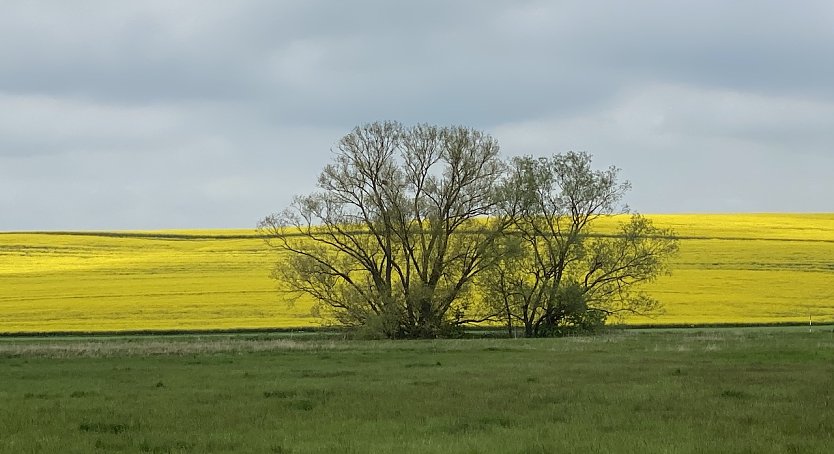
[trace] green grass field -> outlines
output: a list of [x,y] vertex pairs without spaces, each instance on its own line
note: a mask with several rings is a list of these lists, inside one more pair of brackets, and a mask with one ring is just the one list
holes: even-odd
[[552,453],[556,452],[627,453],[830,453],[834,443],[834,333],[830,327],[782,328],[618,332],[593,338],[412,341],[345,341],[333,338],[293,339],[285,335],[24,339],[0,339],[0,453],[228,452],[303,453]]
[[[195,231],[56,233],[0,233],[0,333],[27,332],[213,329],[313,327],[321,324],[308,312],[313,301],[302,299],[291,307],[268,275],[277,258],[251,230],[199,230]],[[657,224],[674,228],[681,237],[680,252],[672,265],[673,272],[647,287],[649,292],[665,304],[665,311],[655,317],[630,317],[625,323],[655,324],[772,323],[785,322],[834,321],[834,214],[750,214],[744,215],[651,215]],[[611,221],[598,226],[599,233],[609,231],[615,226]]]

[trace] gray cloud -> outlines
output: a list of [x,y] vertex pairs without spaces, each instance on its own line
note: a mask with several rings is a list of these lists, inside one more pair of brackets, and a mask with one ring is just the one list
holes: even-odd
[[809,1],[790,6],[780,1],[707,2],[555,2],[545,1],[307,2],[254,0],[222,3],[191,2],[25,1],[8,1],[0,18],[0,211],[0,230],[252,226],[262,216],[285,205],[293,194],[309,191],[332,146],[353,125],[376,120],[465,124],[493,132],[508,154],[542,154],[571,149],[591,151],[600,165],[617,164],[634,184],[630,205],[644,212],[717,211],[834,211],[827,169],[832,168],[834,119],[834,7],[829,1]]

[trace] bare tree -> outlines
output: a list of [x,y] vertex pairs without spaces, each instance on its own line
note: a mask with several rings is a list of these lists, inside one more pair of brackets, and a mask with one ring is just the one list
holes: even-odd
[[571,329],[598,326],[610,315],[626,313],[650,313],[658,309],[659,303],[639,290],[639,285],[652,280],[667,270],[668,258],[677,251],[677,242],[671,230],[657,228],[645,217],[634,215],[615,232],[603,235],[592,230],[595,221],[604,216],[628,213],[628,208],[620,202],[631,185],[618,180],[618,169],[612,167],[601,171],[591,169],[591,155],[571,152],[547,158],[515,157],[502,191],[505,212],[512,221],[511,233],[502,238],[503,260],[483,276],[482,283],[496,314],[500,314],[512,335],[514,321],[522,325],[526,336],[541,336],[557,334]]
[[359,126],[339,141],[333,162],[325,167],[318,180],[318,192],[296,198],[288,209],[264,219],[259,226],[270,245],[283,253],[272,275],[294,294],[313,296],[319,314],[348,326],[369,326],[388,337],[433,337],[454,326],[487,318],[489,314],[479,314],[466,297],[474,277],[499,261],[495,246],[510,222],[496,203],[496,187],[506,169],[498,157],[499,145],[489,136],[469,128],[420,125],[408,128],[392,121]]

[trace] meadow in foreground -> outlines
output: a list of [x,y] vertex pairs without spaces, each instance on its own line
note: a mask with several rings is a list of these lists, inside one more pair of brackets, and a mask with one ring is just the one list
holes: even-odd
[[333,339],[298,340],[273,336],[234,336],[115,338],[1,339],[0,348],[0,453],[54,452],[74,453],[115,452],[184,453],[188,452],[361,453],[413,452],[418,453],[550,453],[554,452],[683,453],[829,453],[834,443],[834,333],[830,326],[815,329],[779,328],[619,332],[592,338],[345,342]]
[[[0,332],[101,331],[168,329],[276,328],[319,326],[319,321],[309,315],[311,301],[302,299],[290,307],[268,276],[276,257],[251,230],[201,230],[193,231],[127,232],[101,232],[89,234],[0,233]],[[632,317],[624,320],[628,323],[670,324],[807,322],[810,316],[815,322],[834,321],[834,262],[834,215],[812,215],[769,214],[765,215],[651,215],[658,225],[672,227],[681,236],[680,253],[672,262],[672,276],[664,276],[648,287],[649,292],[665,304],[665,312],[657,317]],[[613,223],[599,225],[598,232],[611,231]]]

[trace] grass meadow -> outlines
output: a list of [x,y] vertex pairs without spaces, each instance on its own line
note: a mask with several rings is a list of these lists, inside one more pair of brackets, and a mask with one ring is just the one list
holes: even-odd
[[236,335],[0,339],[0,453],[107,453],[130,452],[164,453],[241,452],[288,453],[552,453],[557,452],[622,453],[830,453],[834,444],[834,333],[830,327],[759,328],[700,330],[622,330],[599,336],[555,339],[486,339],[423,341],[348,341],[316,335],[303,339],[284,334]]
[[[251,230],[185,230],[150,232],[0,233],[0,333],[79,331],[103,331],[268,328],[294,328],[319,326],[319,321],[310,316],[311,301],[302,299],[290,305],[268,275],[277,258]],[[622,321],[633,324],[690,324],[806,322],[811,318],[815,323],[834,321],[834,214],[767,214],[759,215],[651,215],[658,225],[673,227],[681,238],[680,253],[674,260],[672,273],[649,285],[648,290],[665,304],[665,312],[655,317],[631,317]],[[617,219],[601,223],[597,230],[603,233],[612,229]]]

